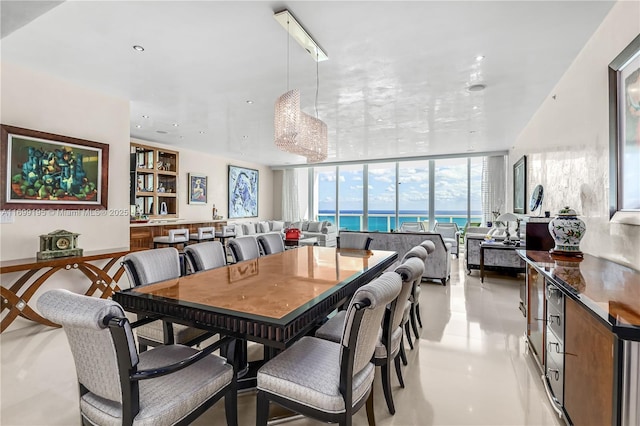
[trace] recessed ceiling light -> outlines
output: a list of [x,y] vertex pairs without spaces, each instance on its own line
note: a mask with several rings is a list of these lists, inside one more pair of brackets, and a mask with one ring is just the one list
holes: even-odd
[[470,130],[469,133],[472,134],[476,132],[475,130]]
[[380,122],[384,121],[382,120],[384,119],[379,118],[375,121]]
[[206,132],[202,131],[199,131],[200,134],[204,134]]
[[135,45],[134,44],[133,49],[139,52],[143,52],[145,50],[144,47],[143,47],[139,45]]
[[143,118],[147,119],[150,117],[147,115],[142,115]]
[[242,138],[244,139],[248,139],[248,136],[247,135],[243,135]]
[[142,126],[138,124],[137,126],[136,124],[136,128],[141,128]]
[[246,103],[248,104],[252,104],[255,102],[251,100],[247,100]]
[[486,56],[480,55],[479,55],[475,57],[476,61],[482,61],[485,57]]
[[175,127],[178,127],[180,125],[177,123],[173,123],[174,128]]
[[467,90],[472,92],[479,91],[486,89],[486,85],[484,84],[473,84],[467,88]]
[[477,110],[478,108],[478,106],[473,106],[473,110]]

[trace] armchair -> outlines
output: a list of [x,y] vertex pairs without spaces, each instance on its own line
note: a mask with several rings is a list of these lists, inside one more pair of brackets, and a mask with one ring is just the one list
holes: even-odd
[[459,246],[460,232],[458,227],[456,223],[443,223],[437,222],[434,227],[434,232],[441,234],[446,244],[447,243],[451,243],[451,254],[454,254],[458,259],[459,255]]

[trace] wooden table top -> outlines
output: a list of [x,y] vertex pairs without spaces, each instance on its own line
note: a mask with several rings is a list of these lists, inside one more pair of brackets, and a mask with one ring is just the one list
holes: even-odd
[[125,291],[131,294],[217,312],[233,312],[243,317],[258,317],[283,320],[301,310],[308,309],[321,299],[382,263],[389,264],[397,257],[396,252],[337,249],[328,247],[308,246],[271,255],[159,283],[141,286]]

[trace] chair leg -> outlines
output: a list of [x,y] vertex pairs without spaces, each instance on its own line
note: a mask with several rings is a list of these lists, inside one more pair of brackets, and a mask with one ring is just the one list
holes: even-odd
[[269,401],[267,398],[265,393],[261,391],[257,391],[256,414],[256,426],[266,426],[267,424],[269,413]]
[[402,374],[400,362],[400,356],[396,356],[394,360],[396,373],[397,376],[400,384],[400,387],[403,388],[405,387]]
[[423,326],[421,320],[420,311],[420,307],[419,303],[416,303],[415,307],[416,315],[417,320],[420,328],[424,327]]
[[410,315],[410,319],[411,325],[415,335],[416,339],[419,339],[420,334],[419,331],[417,324],[415,307],[415,303],[414,302],[411,306]]
[[395,409],[392,395],[391,391],[390,378],[390,364],[387,360],[387,362],[381,366],[382,371],[381,369],[382,384],[385,398],[390,414],[395,414]]
[[411,350],[415,349],[414,348],[413,341],[410,330],[410,325],[408,320],[405,324],[405,333],[407,337],[408,342]]
[[401,342],[399,354],[404,366],[408,365],[408,363],[404,346],[404,337],[403,337]]
[[234,371],[234,376],[232,384],[227,392],[224,397],[225,401],[225,411],[227,426],[238,426],[237,405],[237,382]]
[[371,390],[366,402],[366,409],[368,424],[370,426],[375,426],[375,422],[374,401],[374,392],[373,387],[372,385]]

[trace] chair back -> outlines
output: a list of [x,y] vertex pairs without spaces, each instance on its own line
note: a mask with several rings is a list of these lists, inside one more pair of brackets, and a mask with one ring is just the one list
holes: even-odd
[[[76,294],[64,289],[55,289],[46,292],[38,299],[37,304],[39,310],[43,317],[62,326],[66,334],[74,359],[79,383],[92,393],[107,400],[122,403],[122,387],[120,379],[118,363],[118,356],[129,356],[131,368],[138,364],[138,357],[132,332],[122,307],[115,301]],[[115,344],[108,325],[110,318],[125,318],[124,328],[128,345],[128,355],[116,353]]]
[[189,238],[189,231],[186,227],[182,229],[175,229],[169,230],[169,235],[168,233],[170,243],[181,242],[188,242]]
[[353,249],[368,250],[370,244],[372,240],[368,233],[346,232],[341,232],[339,236],[339,248]]
[[417,257],[412,257],[407,259],[394,270],[402,279],[402,288],[397,298],[397,305],[395,310],[393,310],[393,317],[391,320],[391,330],[394,330],[400,326],[402,322],[404,313],[404,306],[409,297],[412,293],[414,285],[420,280],[424,271],[424,261]]
[[197,238],[198,240],[209,239],[213,239],[215,236],[215,228],[213,227],[199,227],[197,230]]
[[449,238],[456,239],[456,234],[459,230],[457,224],[452,222],[448,223],[437,223],[434,227],[434,232],[441,234],[443,238]]
[[123,264],[132,286],[143,285],[166,280],[178,278],[181,274],[180,260],[178,251],[172,247],[155,249],[130,253],[124,257]]
[[232,236],[236,236],[236,225],[224,225],[220,228],[222,229],[216,233],[219,236],[228,237]]
[[423,232],[424,230],[421,222],[403,222],[400,227],[400,232]]
[[257,240],[263,253],[266,255],[283,252],[285,249],[284,242],[281,233],[268,233],[257,236]]
[[216,241],[210,241],[190,245],[184,248],[184,252],[191,271],[196,272],[222,267],[226,265],[226,255],[225,250],[221,243]]
[[255,259],[259,257],[259,249],[256,237],[252,236],[244,236],[242,237],[237,237],[229,241],[229,246],[232,252],[235,261],[238,262],[248,260]]
[[432,254],[435,250],[436,249],[435,244],[433,241],[429,240],[426,240],[422,242],[419,245],[426,249],[428,255]]
[[418,258],[423,262],[425,261],[428,255],[428,254],[427,250],[423,247],[419,245],[418,245],[409,250],[403,257],[401,263],[403,263],[407,260],[414,257]]
[[[400,276],[394,272],[387,272],[368,284],[361,287],[354,293],[347,310],[341,343],[342,347],[342,362],[350,362],[345,356],[351,359],[351,375],[354,376],[364,368],[371,360],[380,337],[382,321],[387,305],[395,299],[401,291],[402,283]],[[349,367],[342,364],[342,368]]]

